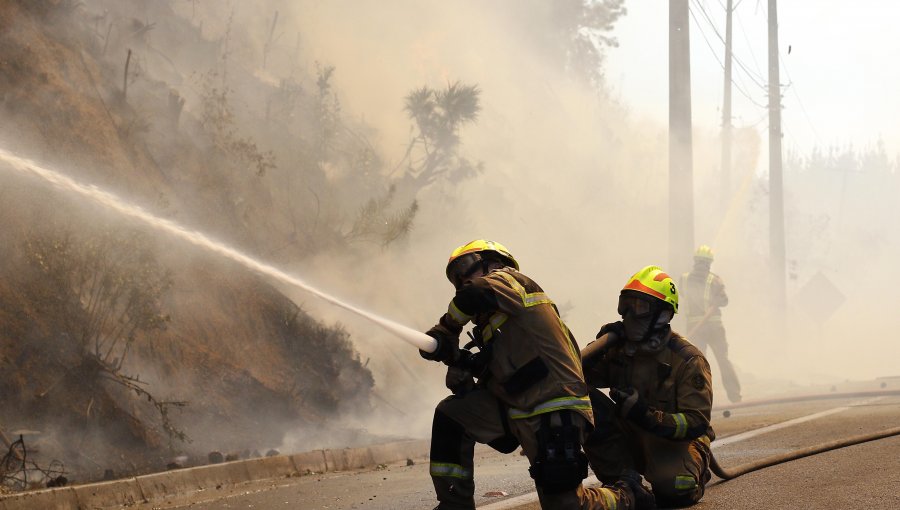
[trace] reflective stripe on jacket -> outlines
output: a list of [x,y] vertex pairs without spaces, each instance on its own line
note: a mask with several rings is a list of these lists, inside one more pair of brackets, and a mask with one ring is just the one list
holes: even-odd
[[558,409],[574,409],[594,423],[581,366],[580,350],[572,334],[559,316],[556,306],[538,284],[520,272],[508,267],[478,278],[459,290],[435,328],[441,329],[452,337],[458,337],[467,321],[473,322],[476,340],[480,347],[489,345],[492,351],[488,369],[491,377],[487,380],[487,389],[510,408],[529,416]]
[[712,401],[711,373],[708,362],[700,351],[677,333],[672,332],[665,346],[656,353],[639,351],[633,355],[626,354],[624,343],[612,346],[585,374],[590,385],[600,388],[635,388],[644,408],[642,414],[632,419],[636,424],[655,435],[674,440],[694,439],[706,435],[710,440],[716,437],[710,424]]
[[720,307],[728,305],[728,299],[722,279],[717,275],[711,272],[693,272],[683,274],[680,283],[680,298],[682,302],[682,307],[687,317],[688,324],[691,325],[703,319],[710,307],[715,308],[705,322],[722,322]]

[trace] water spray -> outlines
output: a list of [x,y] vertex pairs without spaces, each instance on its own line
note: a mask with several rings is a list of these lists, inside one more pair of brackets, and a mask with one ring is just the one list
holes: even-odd
[[301,289],[327,302],[356,314],[374,323],[401,339],[426,352],[433,352],[437,347],[437,341],[423,333],[356,307],[317,289],[295,276],[256,259],[202,233],[188,229],[170,220],[158,217],[137,206],[128,204],[118,197],[95,186],[81,184],[66,176],[42,166],[29,159],[20,157],[0,148],[0,159],[19,172],[36,176],[60,189],[76,193],[125,216],[139,220],[151,227],[232,260],[258,273],[274,278],[279,281]]

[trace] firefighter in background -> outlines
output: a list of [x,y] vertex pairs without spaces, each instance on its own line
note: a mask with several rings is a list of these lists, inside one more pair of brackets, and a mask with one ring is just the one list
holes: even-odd
[[[583,350],[583,368],[587,383],[592,387],[591,396],[594,411],[595,429],[584,446],[592,468],[603,483],[615,480],[628,470],[635,470],[643,475],[651,485],[658,506],[686,506],[700,501],[709,478],[710,443],[715,437],[710,423],[712,398],[710,366],[700,350],[671,329],[670,323],[678,309],[678,291],[671,277],[657,266],[647,266],[632,276],[621,291],[617,310],[623,320],[602,326],[596,340]],[[596,388],[610,388],[608,397]]]
[[[430,457],[430,472],[441,510],[474,509],[473,450],[477,441],[509,454],[521,446],[530,463],[529,473],[535,482],[542,509],[614,509],[618,500],[626,503],[617,508],[647,508],[653,497],[644,491],[637,476],[613,480],[610,487],[584,489],[582,481],[587,475],[587,461],[581,445],[593,427],[591,404],[581,368],[579,348],[552,301],[534,281],[518,271],[518,262],[502,244],[485,240],[475,240],[452,251],[445,273],[457,291],[446,312],[427,334],[438,342],[434,353],[419,351],[423,358],[448,364],[446,384],[454,394],[437,404],[433,422]],[[464,350],[459,348],[459,336],[468,322],[473,322],[472,341]]]
[[694,266],[692,271],[683,275],[680,284],[687,315],[687,336],[693,344],[705,354],[709,345],[716,358],[721,374],[723,383],[729,400],[736,403],[741,401],[741,388],[736,372],[728,356],[728,346],[720,309],[728,304],[728,299],[722,279],[709,270],[715,257],[710,247],[702,244],[694,253]]

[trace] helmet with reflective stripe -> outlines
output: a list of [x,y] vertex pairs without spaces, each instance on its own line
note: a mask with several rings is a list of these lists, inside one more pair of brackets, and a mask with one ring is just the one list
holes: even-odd
[[492,258],[500,260],[505,264],[518,270],[519,266],[512,254],[501,243],[482,239],[478,239],[470,242],[455,249],[451,254],[447,264],[446,271],[447,278],[456,286],[459,273],[463,272],[472,266],[475,261],[479,261],[483,258]]
[[700,245],[697,249],[694,255],[694,259],[703,259],[711,261],[715,260],[714,259],[714,255],[712,249],[707,245]]
[[652,297],[668,303],[676,314],[678,310],[678,292],[673,279],[658,266],[647,266],[642,269],[630,277],[628,281],[622,290],[622,294],[628,291],[638,292]]

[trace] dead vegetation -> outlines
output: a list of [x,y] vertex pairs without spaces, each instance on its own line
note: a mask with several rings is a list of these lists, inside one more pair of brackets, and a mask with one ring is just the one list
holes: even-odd
[[[6,227],[0,234],[0,422],[9,428],[36,430],[34,460],[44,467],[54,458],[62,459],[77,481],[102,478],[107,471],[120,476],[164,468],[177,453],[199,464],[210,450],[237,451],[277,446],[287,428],[305,425],[320,427],[346,409],[366,410],[373,383],[343,328],[319,323],[261,280],[228,264],[213,263],[200,253],[177,251],[131,226],[100,220],[99,211],[70,202],[64,195],[4,176],[0,214]],[[78,177],[183,214],[183,218],[231,232],[233,238],[273,243],[271,235],[259,222],[266,204],[263,182],[275,167],[273,153],[239,130],[231,91],[218,80],[206,92],[206,103],[186,100],[192,94],[152,78],[152,40],[160,25],[150,20],[139,35],[122,29],[137,26],[117,16],[115,4],[101,17],[81,3],[0,1],[0,85],[3,89],[0,114],[28,146],[65,156],[63,167],[80,173]],[[245,203],[240,222],[223,204]],[[213,141],[211,152],[199,141],[205,131]],[[198,195],[194,182],[214,183]]]
[[[87,234],[76,235],[72,230],[56,230],[28,238],[26,250],[29,261],[56,292],[45,296],[42,305],[62,319],[61,337],[76,344],[81,358],[69,361],[89,384],[82,385],[81,390],[91,396],[85,415],[90,416],[95,393],[104,391],[107,383],[120,385],[156,408],[170,449],[174,449],[176,441],[189,441],[187,434],[173,423],[169,414],[171,408],[185,406],[186,402],[178,400],[170,401],[157,398],[137,373],[128,373],[125,369],[127,359],[137,341],[152,343],[165,330],[170,318],[162,309],[161,302],[173,283],[170,272],[159,266],[145,233],[102,227]],[[43,397],[53,388],[49,388],[37,396]]]
[[20,434],[16,440],[11,441],[0,431],[3,440],[0,445],[7,448],[5,452],[0,449],[0,495],[24,490],[63,486],[67,484],[66,469],[63,463],[54,459],[45,467],[32,460],[35,452],[27,447],[23,435]]
[[201,81],[202,96],[201,119],[201,124],[211,135],[216,147],[230,157],[246,165],[253,170],[258,177],[264,177],[269,170],[276,168],[275,158],[272,151],[263,151],[253,139],[247,136],[242,136],[238,131],[235,115],[229,97],[231,93],[227,85],[219,83],[219,77],[213,72],[205,75]]

